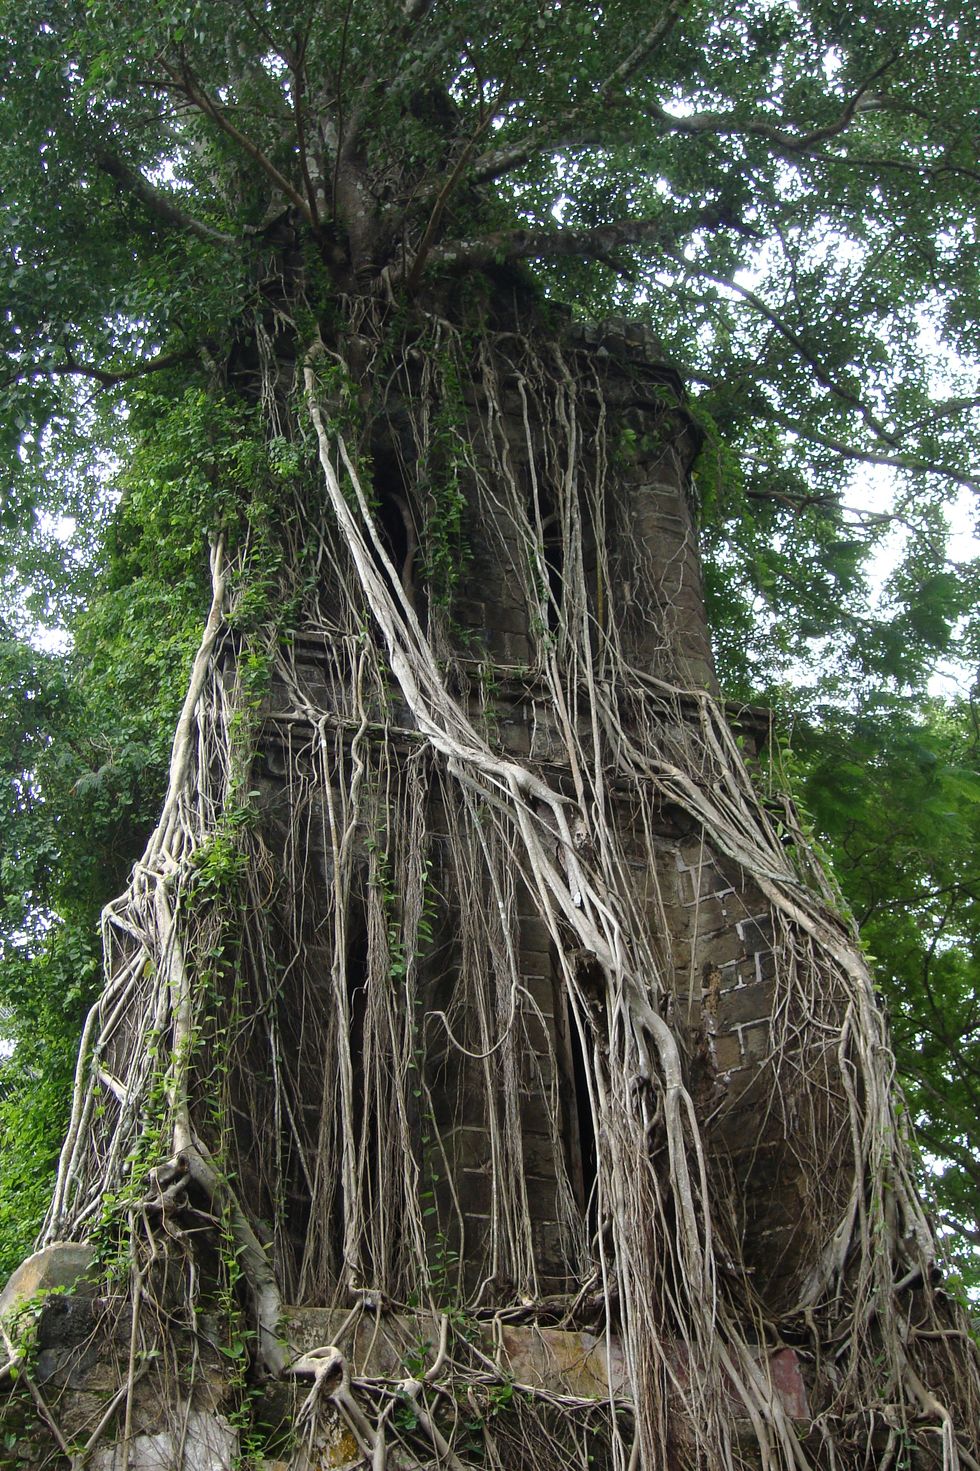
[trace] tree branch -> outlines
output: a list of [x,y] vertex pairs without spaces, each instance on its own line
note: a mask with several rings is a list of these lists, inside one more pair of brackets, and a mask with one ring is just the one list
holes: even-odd
[[980,479],[974,478],[922,457],[902,453],[888,454],[870,450],[860,449],[815,430],[809,430],[798,421],[769,406],[766,411],[768,417],[781,426],[791,431],[802,440],[830,450],[851,461],[902,470],[937,475],[976,493],[980,493]]
[[[491,182],[527,162],[536,155],[543,152],[594,146],[609,141],[607,131],[595,121],[586,122],[584,108],[579,105],[551,119],[547,130],[534,132],[520,141],[492,150],[477,159],[467,181],[475,185]],[[606,113],[619,101],[609,95],[612,88],[627,81],[672,27],[682,8],[683,0],[674,0],[640,43],[599,86],[596,95],[601,99]]]
[[866,156],[850,153],[843,153],[834,157],[834,163],[856,169],[861,168],[902,173],[920,179],[925,178],[933,181],[947,174],[960,175],[980,184],[980,169],[971,168],[966,165],[948,162],[936,163],[921,162],[882,156]]
[[251,5],[243,4],[244,11],[272,51],[282,61],[292,75],[291,96],[294,123],[301,171],[313,222],[319,221],[315,190],[310,173],[303,105],[307,84],[306,65],[306,52],[313,21],[309,18],[305,31],[301,34],[297,32],[295,46],[276,38]]
[[[802,441],[830,450],[851,461],[916,472],[933,474],[980,494],[980,480],[971,478],[934,461],[912,455],[896,454],[892,455],[870,450],[863,450],[816,430],[808,429],[800,420],[791,418],[768,402],[753,411],[760,417],[768,418],[780,426],[789,430]],[[687,383],[700,385],[710,390],[717,390],[732,381],[703,373],[692,367],[684,366],[681,370]],[[906,518],[894,513],[880,513],[885,516],[911,528],[911,524]],[[858,514],[875,515],[879,513],[864,512]]]
[[623,247],[651,245],[665,246],[675,238],[674,230],[662,219],[626,219],[595,227],[575,228],[538,228],[501,231],[476,239],[451,242],[436,247],[429,253],[427,265],[451,270],[485,266],[536,257],[546,259],[574,256],[581,258],[605,260]]
[[295,71],[297,63],[297,53],[285,43],[278,40],[252,5],[242,0],[242,9],[270,49],[291,71]]
[[[758,136],[776,145],[780,152],[795,155],[814,152],[820,144],[844,132],[861,109],[869,90],[899,57],[897,51],[878,67],[850,97],[835,122],[797,135],[763,119],[738,119],[732,114],[703,112],[678,117],[655,105],[647,109],[647,115],[674,131],[694,136],[715,135]],[[535,133],[521,141],[496,149],[477,160],[468,179],[475,184],[490,182],[519,167],[541,152],[598,145],[609,140],[606,130],[596,122],[587,123],[579,106],[554,120],[546,132]],[[682,7],[672,4],[645,38],[597,90],[607,110],[616,100],[607,94],[615,84],[627,81],[672,27]]]
[[434,242],[447,203],[463,174],[469,159],[477,143],[497,115],[509,83],[509,76],[501,84],[491,105],[484,110],[481,105],[481,115],[478,119],[476,128],[466,141],[435,200],[419,246],[406,279],[410,290],[417,285]]
[[103,387],[113,387],[168,368],[193,357],[198,348],[190,347],[160,354],[145,362],[126,369],[107,369],[75,359],[70,349],[64,347],[64,362],[33,363],[19,368],[5,380],[7,384],[37,376],[50,377],[75,376],[93,380]]
[[[491,182],[525,163],[540,152],[598,145],[605,140],[604,130],[594,123],[582,127],[583,108],[570,109],[561,119],[554,119],[546,134],[535,133],[520,142],[494,150],[478,159],[468,180],[474,184]],[[654,25],[633,49],[599,86],[596,94],[607,110],[616,100],[609,95],[612,89],[627,82],[673,28],[684,6],[684,0],[672,0]]]
[[[976,1186],[980,1187],[980,1168],[968,1148],[931,1130],[927,1124],[920,1121],[915,1124],[915,1136],[938,1156],[951,1159],[971,1180]],[[941,1106],[946,1101],[939,1090],[925,1086]],[[917,1078],[918,1085],[923,1086],[925,1081],[921,1078]]]
[[474,185],[489,183],[522,166],[540,153],[570,150],[599,145],[604,140],[601,131],[594,125],[576,133],[572,116],[567,119],[567,126],[557,131],[549,131],[544,134],[536,133],[521,141],[490,151],[476,160],[467,181]]
[[208,117],[250,157],[293,205],[297,208],[313,229],[317,229],[317,223],[308,203],[263,151],[238,129],[222,109],[198,84],[187,68],[179,70],[162,58],[161,65],[172,82],[202,114]]
[[898,60],[899,52],[895,51],[865,79],[847,101],[834,122],[801,134],[792,133],[762,119],[740,120],[732,114],[704,112],[677,116],[656,105],[648,109],[648,115],[672,131],[690,135],[717,134],[760,137],[777,145],[780,150],[791,154],[809,152],[820,144],[844,133],[862,109],[861,105],[871,88]]
[[980,396],[971,396],[967,397],[953,397],[930,404],[925,417],[917,421],[915,427],[921,428],[925,423],[932,424],[940,418],[950,418],[960,414],[980,408]]
[[238,237],[219,231],[192,216],[177,205],[167,194],[151,185],[144,175],[124,162],[118,155],[99,145],[95,151],[95,160],[100,169],[140,202],[152,214],[164,223],[211,244],[233,246],[239,243]]
[[957,1216],[948,1211],[943,1210],[940,1215],[940,1219],[943,1225],[975,1246],[980,1247],[980,1225],[969,1227]]
[[856,394],[837,381],[824,366],[797,331],[792,327],[756,293],[740,284],[733,277],[725,277],[695,264],[665,246],[665,252],[689,274],[693,274],[731,291],[753,308],[756,313],[765,319],[811,369],[818,382],[832,394],[857,412],[879,441],[895,449],[899,447],[899,440],[891,434]]
[[294,70],[293,77],[292,96],[295,126],[300,162],[304,185],[306,191],[311,219],[317,225],[319,216],[317,207],[316,192],[310,171],[305,124],[303,114],[303,101],[306,85],[305,64]]
[[679,18],[685,4],[685,0],[671,0],[652,28],[622,62],[599,87],[598,95],[603,98],[612,87],[622,85],[632,77],[643,63],[668,35]]

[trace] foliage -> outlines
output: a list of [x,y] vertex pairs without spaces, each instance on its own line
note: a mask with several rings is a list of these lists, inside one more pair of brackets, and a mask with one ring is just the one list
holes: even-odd
[[931,1192],[951,1257],[969,1287],[980,1286],[977,1134],[980,1104],[980,794],[976,711],[968,703],[919,705],[897,698],[875,700],[848,717],[837,710],[825,712],[826,722],[799,730],[796,754],[806,771],[801,785],[816,825],[829,843],[834,866],[871,953],[891,1014],[892,1038],[912,1120],[920,1146],[932,1164]]
[[0,1213],[0,1274],[22,1259],[38,1226],[65,1125],[81,1019],[102,982],[97,920],[102,906],[119,890],[155,819],[162,795],[173,725],[198,633],[203,555],[200,542],[156,552],[156,526],[135,495],[117,510],[101,569],[87,569],[89,606],[71,619],[73,643],[67,652],[38,649],[7,631],[0,644],[0,749],[6,798],[0,842],[0,1004],[8,1055],[0,1065],[3,1207]]
[[[70,1040],[94,981],[92,938],[99,906],[119,887],[158,809],[170,735],[204,600],[207,536],[220,530],[254,548],[238,626],[260,626],[276,594],[270,536],[276,478],[297,474],[304,450],[281,435],[261,443],[254,343],[275,344],[285,298],[310,337],[361,291],[399,299],[470,272],[516,300],[542,290],[593,315],[612,309],[647,317],[692,388],[708,438],[697,469],[717,644],[731,694],[771,693],[789,667],[826,668],[801,745],[807,801],[830,844],[891,996],[896,1041],[925,1147],[951,1165],[936,1188],[961,1234],[976,1228],[963,1193],[978,1130],[973,1079],[975,744],[966,707],[921,706],[935,661],[978,654],[976,567],[948,564],[945,520],[977,457],[980,422],[972,380],[980,347],[976,205],[977,21],[944,0],[885,0],[873,7],[762,0],[729,11],[707,3],[542,5],[539,0],[405,4],[156,0],[139,6],[91,0],[2,0],[2,160],[0,518],[3,600],[1,758],[5,777],[2,1000],[18,1048],[4,1067],[6,1158],[50,1160]],[[432,492],[445,526],[436,575],[447,584],[457,550],[452,424],[440,423]],[[884,612],[870,608],[863,570],[869,554],[898,526],[905,546]],[[856,464],[891,469],[898,491],[890,510],[863,508]],[[70,653],[38,652],[25,636],[38,619],[72,633]],[[10,1239],[24,1241],[30,1198],[20,1190]],[[19,1103],[37,1074],[50,1080],[35,1108]]]

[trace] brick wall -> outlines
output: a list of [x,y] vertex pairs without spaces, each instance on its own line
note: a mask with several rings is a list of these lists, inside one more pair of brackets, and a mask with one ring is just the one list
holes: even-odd
[[[497,934],[489,891],[484,944],[513,949],[520,986],[477,998],[460,940],[462,896],[448,860],[452,791],[430,776],[426,816],[439,900],[437,945],[418,965],[418,1007],[425,1018],[427,1089],[445,1157],[433,1185],[440,1250],[459,1266],[467,1292],[488,1300],[574,1291],[589,1269],[595,1220],[588,1207],[595,1165],[580,1053],[550,935],[530,895],[517,892],[515,933]],[[761,1292],[776,1304],[791,1295],[805,1258],[814,1187],[803,1171],[801,1149],[813,1123],[788,1097],[783,1108],[768,1105],[778,1066],[787,1080],[797,1068],[827,1072],[828,1132],[834,1103],[833,1067],[811,1029],[795,1029],[780,1000],[781,954],[765,899],[734,865],[709,849],[689,819],[665,805],[656,814],[657,872],[646,875],[638,836],[633,878],[662,966],[665,1004],[688,1058],[689,1080],[715,1167],[730,1177],[741,1203],[742,1246]],[[644,331],[613,326],[569,329],[564,351],[569,371],[603,389],[605,447],[622,446],[606,530],[611,586],[588,590],[594,620],[614,622],[626,657],[637,669],[683,687],[716,691],[687,478],[699,440],[682,407],[680,386]],[[470,556],[451,614],[460,634],[453,675],[489,743],[547,772],[560,785],[568,779],[563,741],[543,682],[533,671],[536,631],[519,575],[521,552],[511,527],[488,522],[486,502],[472,486],[465,530]],[[331,960],[321,902],[333,882],[322,803],[304,725],[279,718],[290,702],[283,687],[272,686],[254,784],[263,794],[270,848],[288,844],[289,782],[300,780],[307,808],[301,834],[309,852],[277,859],[284,868],[305,864],[304,953],[290,971],[297,1009],[327,995]],[[344,710],[343,671],[328,637],[305,632],[291,645],[295,679],[314,709]],[[529,452],[524,402],[502,371],[506,434],[515,475]],[[522,1191],[533,1226],[531,1242],[504,1240],[499,1191]],[[396,691],[388,694],[388,715],[406,760],[424,745]],[[311,1149],[319,1126],[316,1055],[295,1064],[312,1093],[303,1110]],[[696,713],[694,696],[665,715],[674,749],[684,746]],[[583,475],[596,454],[586,392],[579,427]],[[749,712],[742,728],[750,749],[763,729]],[[467,392],[475,415],[486,407],[475,385]],[[624,807],[619,825],[626,836],[636,816]],[[342,755],[336,780],[346,782],[350,757]],[[367,886],[367,855],[360,852],[360,887]],[[485,450],[479,473],[492,475],[492,455]]]

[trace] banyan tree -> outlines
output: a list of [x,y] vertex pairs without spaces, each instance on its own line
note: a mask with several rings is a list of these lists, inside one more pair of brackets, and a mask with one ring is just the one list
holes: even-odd
[[[887,1030],[855,932],[773,772],[766,715],[722,701],[704,617],[693,468],[704,434],[653,330],[616,318],[593,321],[550,300],[518,260],[560,254],[597,258],[667,239],[662,219],[554,230],[513,224],[481,190],[531,155],[492,133],[513,80],[484,74],[468,6],[354,6],[330,29],[313,9],[295,31],[272,5],[212,33],[213,20],[100,21],[118,53],[120,96],[160,99],[172,173],[186,167],[212,202],[210,215],[134,147],[113,143],[97,98],[82,142],[93,171],[156,229],[226,251],[229,213],[256,194],[272,205],[247,227],[248,282],[239,311],[200,348],[213,409],[254,427],[249,484],[222,487],[209,538],[212,597],[175,732],[164,810],[124,894],[104,911],[105,987],[84,1028],[70,1125],[43,1242],[87,1244],[87,1284],[47,1311],[46,1372],[26,1371],[35,1411],[69,1465],[104,1468],[265,1466],[730,1468],[977,1467],[978,1375],[965,1320],[945,1290],[894,1106]],[[644,37],[615,38],[599,112],[642,90],[681,10],[643,16]],[[407,57],[387,91],[370,45]],[[533,25],[512,65],[528,67]]]

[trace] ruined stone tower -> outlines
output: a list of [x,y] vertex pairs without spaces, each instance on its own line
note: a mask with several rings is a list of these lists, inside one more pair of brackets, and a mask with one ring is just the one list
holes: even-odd
[[[460,576],[443,611],[444,647],[461,700],[491,744],[573,791],[565,719],[587,731],[593,716],[582,688],[579,708],[557,711],[540,663],[562,650],[562,603],[572,578],[583,585],[599,669],[607,638],[627,665],[664,688],[664,736],[683,749],[693,738],[699,691],[716,695],[693,518],[690,473],[701,436],[683,407],[683,389],[648,331],[630,323],[566,328],[560,353],[583,398],[574,476],[616,478],[600,524],[583,496],[580,566],[565,566],[570,504],[559,508],[547,443],[562,427],[542,420],[550,407],[521,385],[507,333],[496,342],[499,407],[475,384],[464,384],[461,395],[476,426],[476,456],[460,477]],[[521,877],[513,878],[512,929],[494,929],[500,899],[486,889],[479,938],[462,939],[461,894],[444,854],[459,816],[437,778],[414,817],[430,833],[427,942],[412,959],[418,1024],[420,1076],[441,1153],[429,1209],[451,1276],[486,1307],[522,1296],[574,1294],[591,1272],[596,1150],[581,1049],[548,925]],[[773,925],[763,896],[668,802],[641,817],[613,795],[611,801],[664,964],[662,1002],[688,1054],[692,1085],[710,1123],[711,1147],[740,1184],[743,1242],[767,1292],[790,1292],[810,1203],[781,1118],[756,1126],[781,1042],[773,1028]],[[303,860],[305,927],[290,981],[297,1013],[330,984],[332,932],[317,903],[333,884],[330,827],[304,740],[297,733],[296,704],[332,712],[344,703],[351,675],[336,662],[329,635],[302,631],[293,640],[288,682],[274,682],[265,705],[256,777],[270,848],[288,871]],[[398,414],[374,444],[374,486],[387,551],[422,618],[427,595],[425,557],[416,544],[411,445],[396,443]],[[355,1092],[372,1062],[362,1056],[371,924],[362,898],[347,917],[344,980]],[[507,456],[507,472],[523,489],[531,522],[538,522],[548,585],[529,588],[521,529],[491,494]],[[383,1148],[388,1120],[365,1113],[354,1130],[361,1158],[357,1189],[376,1201],[399,1162]],[[367,710],[368,723],[393,735],[403,768],[420,759],[418,724],[395,690],[389,708]],[[297,1038],[297,1066],[310,1154],[323,1123],[319,1056],[307,1058]],[[357,858],[364,894],[398,882],[379,868],[378,845],[388,843],[388,817],[380,817],[384,837],[359,832]],[[373,1239],[359,1268],[365,1285],[386,1286],[400,1243]],[[294,1250],[309,1274],[307,1190],[296,1181],[290,1203]],[[491,994],[474,995],[473,944],[504,951]],[[531,1239],[514,1240],[501,1216],[509,1193],[522,1197]],[[344,782],[351,772],[350,730],[342,740],[330,782]],[[296,781],[308,781],[308,810],[296,837]],[[736,712],[750,748],[760,733],[758,713]],[[642,874],[648,856],[639,822],[646,826],[657,872]],[[418,1144],[427,1127],[421,1106],[409,1129]],[[629,710],[617,714],[629,734]]]
[[[529,328],[517,306],[468,331],[432,309],[382,332],[371,308],[299,355],[267,330],[254,390],[284,429],[286,483],[264,545],[281,605],[248,622],[249,544],[230,571],[220,540],[212,553],[214,601],[178,731],[167,807],[126,895],[106,913],[108,985],[85,1036],[79,1090],[46,1235],[53,1244],[94,1239],[101,1261],[88,1295],[45,1317],[45,1381],[95,1470],[226,1471],[252,1434],[255,1466],[406,1465],[677,1467],[820,1467],[829,1415],[850,1429],[877,1393],[885,1321],[913,1311],[935,1325],[931,1249],[888,1102],[888,1055],[869,977],[786,799],[757,791],[765,717],[721,706],[710,652],[692,501],[700,433],[649,331],[617,322],[585,327],[536,303]],[[890,1444],[885,1420],[860,1433],[872,1450]],[[311,424],[290,427],[287,416],[300,388]]]

